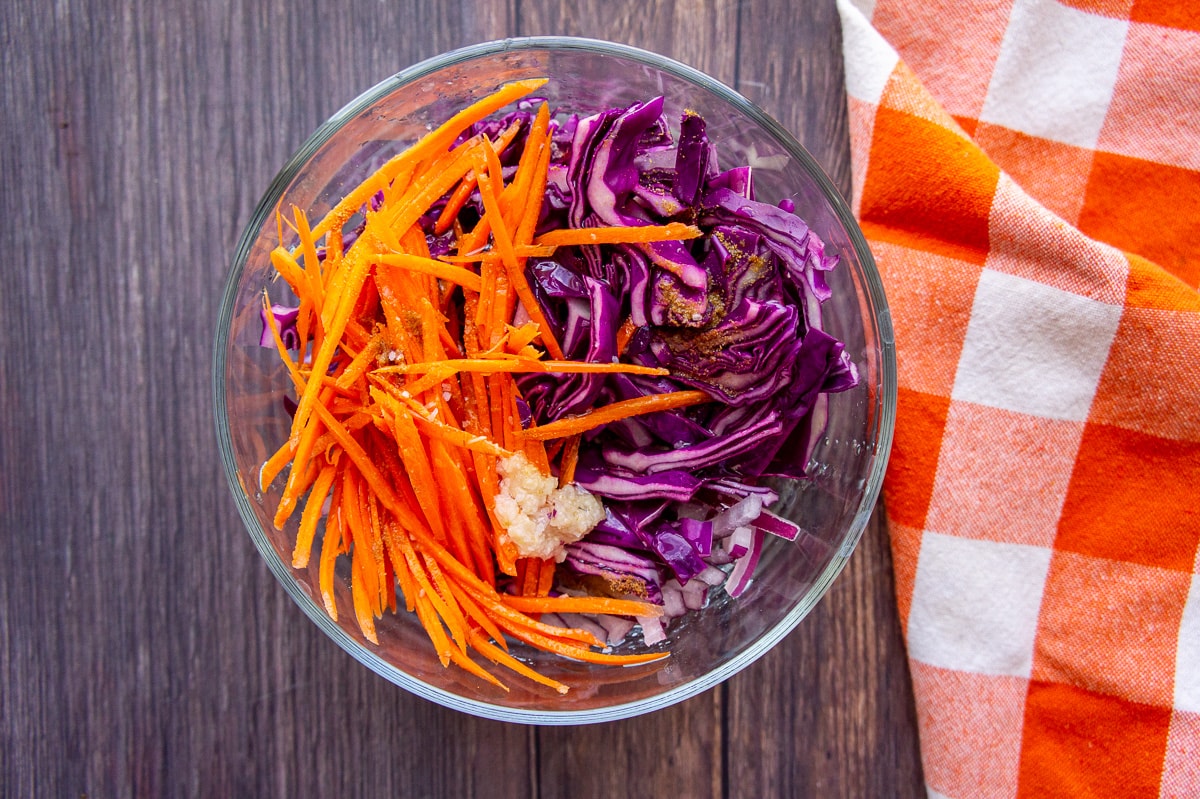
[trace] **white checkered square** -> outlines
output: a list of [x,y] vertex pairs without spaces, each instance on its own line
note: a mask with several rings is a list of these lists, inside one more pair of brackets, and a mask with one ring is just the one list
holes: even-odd
[[872,105],[880,103],[886,84],[899,61],[898,54],[869,23],[868,18],[873,8],[873,2],[862,9],[854,7],[863,4],[849,0],[837,0],[842,22],[844,51],[848,56],[845,61],[847,94],[851,97]]
[[951,398],[1047,418],[1083,422],[1086,418],[1121,317],[1121,307],[1100,302],[1038,282],[985,268],[978,284]]
[[1175,672],[1174,705],[1177,710],[1200,713],[1200,574],[1193,574],[1189,594],[1182,616],[1179,633]]
[[1085,148],[1095,148],[1105,120],[1119,72],[1128,22],[1081,11],[1050,0],[1016,0],[979,119],[1032,135]]
[[924,535],[918,562],[908,626],[910,656],[916,660],[939,667],[977,673],[1029,677],[1043,589],[1051,557],[1049,548],[966,539],[929,532]]

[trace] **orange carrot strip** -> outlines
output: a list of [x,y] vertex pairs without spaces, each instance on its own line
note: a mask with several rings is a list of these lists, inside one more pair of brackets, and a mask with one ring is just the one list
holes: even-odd
[[[526,204],[523,214],[514,234],[514,245],[524,248],[528,247],[534,249],[531,245],[536,227],[545,201],[545,189],[548,178],[549,166],[552,148],[547,138],[546,144],[542,150],[541,156],[536,165],[532,180],[526,199]],[[548,107],[543,104],[547,111],[548,117]]]
[[502,595],[502,599],[507,606],[526,613],[550,613],[559,612],[593,614],[658,617],[664,613],[662,606],[640,601],[600,596],[575,596],[565,595],[552,597],[546,596],[537,597],[527,596]]
[[289,442],[285,440],[284,444],[272,454],[260,469],[259,480],[259,489],[264,492],[293,457],[293,452]]
[[510,457],[513,453],[497,445],[485,436],[471,433],[428,417],[420,404],[408,398],[399,399],[375,387],[371,387],[371,395],[374,400],[394,414],[410,413],[415,423],[428,435],[439,439],[459,448],[466,449],[497,457]]
[[[412,414],[402,407],[399,413],[395,413],[392,418],[392,426],[396,439],[400,456],[429,528],[438,541],[446,541],[446,530],[441,514],[437,485],[432,476],[432,469],[423,443],[413,421]],[[455,553],[461,558],[463,553]]]
[[[425,233],[419,224],[414,224],[407,229],[400,240],[403,251],[398,254],[413,256],[428,261],[433,261],[428,245]],[[427,274],[414,270],[413,277],[415,282],[425,289],[425,298],[435,305],[438,300],[438,292],[436,276]],[[377,264],[376,273],[379,269]]]
[[543,442],[527,438],[524,442],[524,453],[529,461],[538,468],[543,475],[549,475],[551,472],[549,459]]
[[333,587],[337,555],[342,547],[343,525],[340,511],[344,469],[339,467],[337,478],[334,482],[329,514],[327,518],[321,549],[318,580],[321,594],[326,611],[332,620],[337,621],[338,614]]
[[673,222],[661,225],[626,226],[579,228],[548,231],[534,240],[535,244],[546,246],[564,246],[597,244],[642,243],[686,240],[696,238],[702,235],[702,231],[695,226]]
[[307,486],[304,480],[310,458],[314,449],[314,445],[321,431],[321,424],[312,424],[304,429],[303,434],[296,443],[291,469],[273,520],[276,529],[282,529],[294,510],[299,498]]
[[468,633],[472,646],[484,656],[496,663],[506,667],[524,677],[554,689],[561,694],[566,694],[569,690],[568,686],[545,676],[503,651],[486,639],[477,631],[472,630]]
[[292,564],[294,568],[303,569],[308,565],[316,529],[326,497],[329,495],[336,472],[336,465],[328,464],[322,468],[312,488],[301,516],[301,521],[293,553]]
[[307,278],[305,272],[287,249],[279,245],[270,252],[270,259],[277,272],[289,285],[298,296],[307,284]]
[[[491,637],[495,639],[497,645],[507,651],[508,645],[503,633],[474,598],[466,590],[458,590],[455,595],[466,616]],[[468,624],[468,641],[471,641],[471,632],[475,628]]]
[[524,207],[533,177],[533,173],[541,159],[542,152],[546,145],[549,122],[549,114],[548,105],[543,101],[532,123],[521,154],[515,174],[511,182],[499,196],[506,222],[512,230],[516,229],[524,213]]
[[548,559],[542,563],[539,581],[536,587],[536,595],[540,597],[546,597],[549,593],[553,585],[556,572],[557,563],[552,559]]
[[[496,195],[490,182],[481,176],[480,181],[480,192],[487,216],[492,219],[493,238],[506,270],[510,281],[531,319],[538,324],[545,347],[553,358],[561,359],[565,356],[525,277],[522,264],[518,261],[510,234],[503,220]],[[481,148],[483,155],[475,155],[478,170],[486,168],[488,149],[486,144]]]
[[433,229],[434,234],[439,236],[443,235],[451,229],[458,216],[475,190],[477,184],[475,176],[473,172],[467,174],[452,193],[440,212]]
[[317,256],[315,241],[308,223],[307,217],[302,209],[293,205],[293,215],[296,225],[296,230],[300,240],[300,248],[305,260],[304,269],[314,310],[319,318],[324,292],[324,285],[321,273],[320,263]]
[[537,587],[540,582],[542,563],[541,559],[526,557],[518,560],[518,573],[519,595],[532,596],[537,596]]
[[365,575],[367,570],[363,563],[363,558],[359,556],[357,548],[351,562],[351,588],[354,611],[361,631],[367,640],[375,644],[379,643],[374,623],[374,619],[370,605]]
[[433,645],[443,667],[448,666],[453,656],[454,647],[450,643],[443,626],[432,606],[429,596],[424,592],[419,592],[416,598],[415,603],[417,615]]
[[481,291],[481,281],[479,275],[469,270],[441,261],[408,254],[385,254],[378,257],[377,263],[386,266],[392,266],[436,277],[462,286],[477,292]]
[[618,355],[623,353],[638,328],[631,317],[626,318],[616,333],[616,350]]
[[468,127],[497,110],[544,85],[546,79],[534,79],[509,83],[457,113],[433,131],[427,134],[411,147],[391,159],[339,202],[313,230],[313,235],[318,238],[333,227],[340,227],[377,191],[388,185],[397,174],[419,162],[430,154],[449,147]]
[[417,304],[417,312],[419,319],[421,332],[422,356],[425,361],[438,361],[446,359],[446,354],[440,343],[439,329],[445,329],[445,320],[436,309],[428,297],[419,297]]
[[570,644],[549,636],[524,629],[509,629],[510,633],[515,637],[541,649],[566,657],[586,662],[611,665],[628,665],[646,663],[661,660],[670,656],[667,652],[656,653],[628,654],[622,655],[595,651],[591,649]]
[[382,336],[376,334],[353,358],[350,363],[336,380],[334,384],[338,389],[348,389],[358,382],[368,370],[379,353],[384,342]]
[[[314,354],[310,370],[315,374],[325,374],[349,321],[358,295],[370,269],[370,261],[356,248],[360,242],[356,241],[346,269],[350,271],[346,284],[339,293],[335,309],[321,346]],[[293,419],[291,437],[295,442],[308,425],[320,388],[320,381],[310,380],[301,394]],[[356,251],[361,254],[356,258],[352,255]]]
[[341,446],[361,476],[365,479],[380,501],[396,518],[402,527],[428,537],[430,532],[427,526],[406,503],[402,502],[390,485],[361,446],[324,406],[318,404],[314,410],[318,417]]
[[433,464],[439,484],[446,493],[446,507],[462,526],[462,530],[476,575],[488,583],[494,583],[494,572],[488,544],[489,537],[480,517],[475,498],[468,484],[468,479],[449,450],[441,442],[432,441],[430,445],[433,453]]
[[[434,225],[434,234],[439,236],[443,235],[451,229],[458,215],[475,190],[477,183],[473,172],[467,175],[447,200]],[[495,144],[498,153],[505,151],[520,130],[520,119],[512,121],[507,129],[499,135]]]
[[292,379],[294,385],[298,391],[302,390],[306,380],[301,375],[298,364],[293,360],[282,339],[277,321],[271,309],[271,304],[267,294],[264,289],[262,304],[263,310],[263,316],[270,331],[277,351]]
[[398,537],[404,535],[393,518],[387,517],[383,524],[383,539],[395,571],[397,582],[404,597],[407,611],[412,613],[415,609],[415,599],[417,591],[415,577],[398,544]]
[[363,588],[372,612],[378,614],[378,575],[380,570],[376,561],[376,550],[371,539],[369,528],[369,519],[365,518],[360,481],[355,475],[354,470],[346,470],[347,487],[343,497],[343,512],[347,527],[353,542],[353,554],[356,564],[361,564]]
[[509,688],[497,678],[470,658],[466,653],[458,650],[451,650],[451,659],[454,663],[470,673],[508,692]]
[[439,610],[444,624],[451,634],[459,648],[465,653],[467,646],[466,635],[467,623],[458,602],[456,593],[437,563],[428,557],[423,557],[423,563],[427,570],[432,585],[437,594],[442,600],[442,606],[443,610]]
[[489,403],[492,415],[492,427],[494,437],[504,445],[506,449],[511,450],[513,446],[512,442],[511,427],[505,413],[506,404],[504,389],[504,379],[508,375],[493,375],[488,377]]
[[363,525],[365,535],[371,547],[371,558],[375,567],[374,592],[372,596],[372,603],[377,616],[381,616],[385,607],[390,604],[388,593],[394,594],[395,581],[388,578],[387,559],[379,517],[378,501],[363,482],[359,484],[360,504],[360,519]]
[[484,258],[480,266],[481,288],[475,306],[475,313],[473,321],[478,347],[487,349],[491,344],[491,335],[490,331],[492,315],[492,304],[495,294],[495,277],[498,267],[494,257]]
[[581,440],[580,433],[565,438],[559,472],[559,482],[560,486],[566,485],[573,482],[578,460],[579,449]]
[[[443,495],[442,508],[444,512],[446,532],[451,551],[457,553],[461,561],[467,564],[476,564],[478,553],[468,537],[462,513]],[[443,444],[437,441],[430,441],[431,471],[430,477],[436,487],[440,485],[439,476],[447,470],[445,464],[449,457]],[[463,479],[458,474],[458,480]]]
[[[413,542],[402,531],[396,540],[403,558],[407,561],[419,586],[414,600],[419,612],[426,603],[431,607],[430,622],[441,620],[434,625],[425,622],[426,629],[439,651],[448,653],[453,648],[443,649],[443,645],[448,647],[442,624],[449,630],[461,649],[465,654],[467,625],[457,604],[457,594],[441,575],[435,563],[428,558],[417,554]],[[441,578],[444,592],[435,586]]]
[[563,418],[547,424],[530,428],[524,432],[527,438],[543,440],[582,433],[604,424],[642,414],[690,406],[711,400],[710,396],[703,391],[689,390],[642,396],[609,404],[572,417]]
[[512,318],[515,307],[515,295],[510,286],[510,281],[504,269],[498,269],[495,278],[495,286],[492,299],[492,315],[489,328],[489,348],[496,347],[503,337]]
[[[552,256],[557,248],[555,247],[524,244],[520,245],[514,243],[514,252],[519,258],[538,257]],[[437,256],[437,260],[455,264],[462,263],[478,263],[491,255],[491,251],[480,251],[467,254],[446,254]]]
[[519,442],[528,460],[539,469],[542,475],[551,475],[550,462],[543,442],[525,438],[524,429],[520,423],[520,414],[516,403],[521,397],[519,388],[515,382],[511,382],[510,411],[514,427],[514,438]]
[[421,184],[414,183],[412,188],[402,201],[395,203],[393,207],[384,206],[376,217],[368,216],[367,225],[369,229],[374,218],[379,220],[378,230],[387,238],[395,238],[395,232],[406,233],[434,203],[468,173],[474,162],[473,154],[479,150],[478,146],[467,146],[448,155],[445,165],[431,171]]
[[485,606],[498,626],[512,634],[520,640],[533,643],[528,636],[535,636],[558,643],[569,642],[567,646],[577,646],[581,648],[604,645],[591,632],[577,628],[558,627],[544,623],[510,608],[497,598],[494,602],[483,600]]
[[462,563],[453,557],[450,552],[435,541],[422,540],[423,550],[429,554],[467,591],[486,609],[499,626],[511,631],[515,628],[525,628],[540,634],[568,639],[595,646],[603,645],[591,633],[585,630],[570,628],[560,628],[545,624],[507,606],[493,587],[482,582]]

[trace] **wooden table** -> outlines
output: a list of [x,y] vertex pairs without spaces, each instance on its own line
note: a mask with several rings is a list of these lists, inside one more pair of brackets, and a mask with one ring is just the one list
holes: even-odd
[[877,517],[842,577],[812,615],[774,652],[715,690],[649,717],[589,727],[535,728],[479,720],[420,700],[367,671],[320,634],[274,581],[241,526],[218,463],[210,402],[210,357],[219,293],[240,228],[276,170],[319,123],[366,87],[410,64],[450,48],[505,36],[558,33],[606,38],[656,50],[713,74],[772,112],[806,144],[846,192],[850,182],[839,25],[833,2],[584,0],[508,0],[473,4],[367,0],[323,4],[240,0],[87,3],[18,1],[0,6],[3,158],[0,174],[0,408],[4,421],[0,447],[0,679],[0,794],[11,796],[180,796],[619,797],[878,797],[922,794],[915,715],[896,612],[886,531]]

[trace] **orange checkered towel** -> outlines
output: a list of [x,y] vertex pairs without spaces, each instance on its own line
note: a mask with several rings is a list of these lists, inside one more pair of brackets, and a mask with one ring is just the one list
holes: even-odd
[[885,486],[898,600],[911,668],[926,784],[932,797],[1200,797],[1200,275],[1200,4],[1193,2],[1010,0],[841,0],[853,168],[853,205],[882,273],[895,328],[899,386],[895,442]]

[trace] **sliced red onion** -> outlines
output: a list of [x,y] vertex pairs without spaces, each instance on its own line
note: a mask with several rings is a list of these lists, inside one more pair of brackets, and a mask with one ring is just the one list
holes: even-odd
[[762,498],[755,494],[751,494],[715,516],[712,521],[712,533],[715,538],[721,538],[733,532],[736,528],[748,526],[757,519],[761,512],[763,505]]
[[714,546],[712,551],[706,558],[706,562],[712,566],[722,566],[727,565],[733,562],[733,558],[728,553],[724,546]]
[[567,627],[582,629],[594,635],[598,640],[606,641],[608,636],[608,631],[593,617],[575,613],[560,613],[559,616]]
[[715,566],[709,565],[704,571],[697,575],[696,580],[690,581],[689,584],[696,583],[702,583],[711,586],[718,586],[725,582],[727,574]]
[[729,556],[735,560],[744,557],[752,548],[756,529],[748,526],[738,526],[724,543],[724,547]]
[[643,636],[643,641],[647,646],[656,644],[666,640],[666,631],[661,617],[650,617],[640,616],[635,619],[642,626]]
[[707,599],[708,586],[703,582],[697,579],[692,579],[686,585],[682,586],[682,596],[685,607],[689,610],[699,610],[703,609]]
[[795,541],[801,531],[799,526],[771,512],[764,509],[754,522],[754,526],[759,528],[766,532],[789,541]]
[[676,580],[672,579],[665,582],[662,588],[664,613],[669,617],[674,618],[680,617],[685,614],[687,609],[684,602],[682,585]]
[[730,597],[737,598],[748,588],[752,581],[754,571],[761,554],[765,533],[757,528],[752,528],[753,532],[752,544],[749,551],[745,555],[734,562],[734,566],[725,585],[726,591]]
[[596,622],[606,630],[606,643],[614,646],[620,644],[636,623],[631,619],[623,616],[603,615],[596,616]]
[[707,482],[708,487],[723,494],[743,498],[751,494],[757,494],[762,500],[764,505],[770,505],[779,500],[778,494],[768,486],[757,486],[727,478]]

